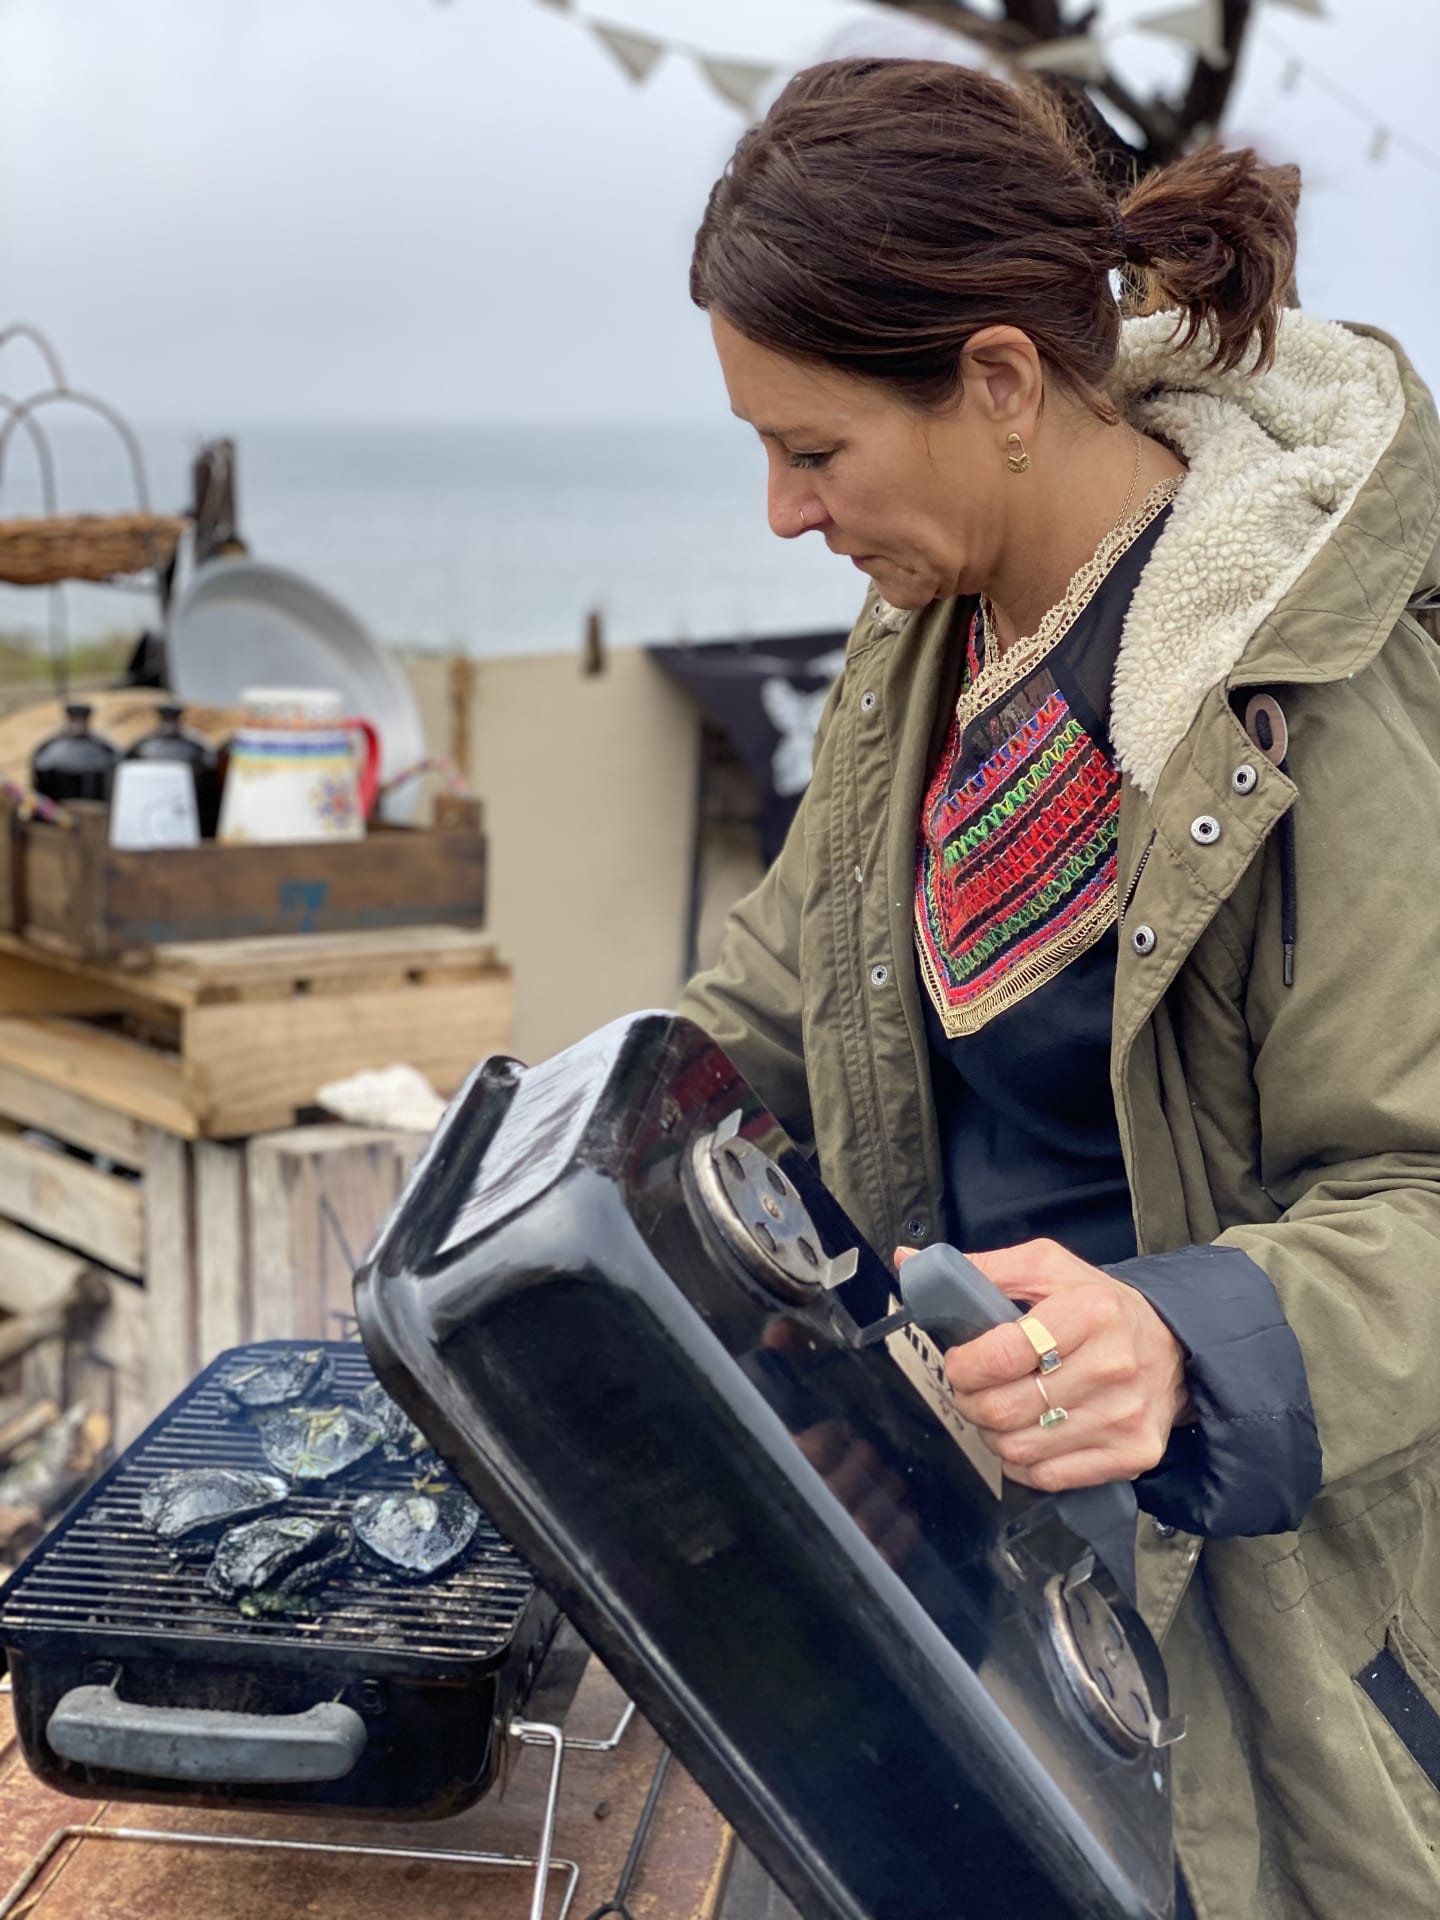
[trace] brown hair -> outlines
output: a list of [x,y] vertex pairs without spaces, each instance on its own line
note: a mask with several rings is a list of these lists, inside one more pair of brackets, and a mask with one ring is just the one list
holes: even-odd
[[1025,331],[1056,378],[1105,415],[1099,394],[1114,367],[1120,316],[1108,276],[1122,265],[1143,309],[1178,307],[1177,337],[1184,346],[1206,333],[1213,367],[1236,369],[1253,350],[1257,368],[1272,358],[1280,304],[1294,275],[1297,170],[1263,165],[1253,151],[1207,146],[1142,179],[1118,204],[1108,198],[1092,155],[1052,91],[1029,82],[1016,87],[964,66],[920,61],[856,59],[831,62],[799,73],[741,142],[710,196],[691,260],[691,297],[761,346],[888,384],[921,411],[941,407],[955,396],[962,347],[982,327],[1007,323]]

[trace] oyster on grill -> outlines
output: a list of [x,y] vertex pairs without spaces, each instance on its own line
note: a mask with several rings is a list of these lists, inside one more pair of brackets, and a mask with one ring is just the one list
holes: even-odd
[[355,1504],[352,1516],[355,1536],[365,1554],[412,1579],[428,1579],[459,1558],[471,1544],[481,1518],[480,1509],[458,1488],[427,1480],[415,1489],[384,1494],[365,1494]]
[[342,1523],[300,1515],[265,1517],[230,1529],[220,1540],[206,1578],[207,1587],[223,1599],[238,1601],[242,1612],[253,1615],[297,1610],[299,1603],[348,1562],[352,1552],[352,1531]]
[[279,1472],[296,1481],[324,1481],[344,1473],[371,1454],[381,1443],[381,1433],[374,1421],[354,1405],[337,1405],[321,1408],[295,1407],[262,1410],[255,1418],[266,1460]]
[[286,1481],[273,1474],[229,1467],[217,1466],[171,1470],[158,1476],[142,1492],[139,1504],[142,1519],[162,1541],[177,1547],[188,1547],[286,1500],[290,1490]]
[[420,1453],[427,1445],[424,1434],[377,1381],[360,1391],[358,1402],[360,1409],[379,1429],[387,1458],[394,1460],[412,1457]]
[[218,1383],[222,1399],[230,1411],[248,1411],[284,1406],[316,1396],[328,1388],[331,1381],[330,1361],[322,1349],[291,1348],[253,1362],[236,1366],[223,1375]]

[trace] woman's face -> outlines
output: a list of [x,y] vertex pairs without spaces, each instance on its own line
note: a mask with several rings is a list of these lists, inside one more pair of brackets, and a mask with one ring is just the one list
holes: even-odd
[[918,414],[877,383],[784,356],[751,341],[713,312],[712,332],[734,413],[759,431],[768,459],[768,514],[772,531],[784,539],[818,531],[830,549],[872,577],[882,597],[901,609],[917,609],[939,598],[980,591],[995,576],[1015,491],[1005,458],[1007,432],[1032,430],[1040,392],[1028,392],[1026,354],[1002,351],[988,363],[984,351],[962,356],[962,389],[942,415]]

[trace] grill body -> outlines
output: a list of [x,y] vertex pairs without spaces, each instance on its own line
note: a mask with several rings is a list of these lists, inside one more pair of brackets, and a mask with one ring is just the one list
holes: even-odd
[[[206,1465],[267,1466],[253,1427],[223,1410],[217,1379],[231,1368],[301,1342],[270,1342],[224,1353],[152,1424],[29,1557],[0,1595],[0,1639],[11,1669],[17,1729],[28,1764],[47,1783],[67,1793],[178,1804],[259,1805],[278,1810],[439,1818],[461,1810],[485,1792],[500,1767],[505,1727],[537,1668],[556,1617],[523,1563],[486,1518],[463,1564],[437,1579],[417,1584],[356,1559],[307,1612],[250,1620],[205,1588],[208,1553],[177,1560],[139,1519],[143,1488],[170,1468]],[[51,1715],[76,1688],[112,1688],[126,1706],[275,1718],[341,1702],[363,1722],[363,1751],[341,1778],[325,1780],[169,1780],[124,1763],[84,1764],[57,1754],[50,1738]],[[358,1492],[406,1488],[414,1468],[376,1456],[336,1483],[292,1495],[284,1512],[341,1516]],[[337,1392],[349,1399],[375,1377],[358,1345],[328,1343]]]
[[[1164,1665],[1120,1584],[1090,1556],[1056,1504],[992,1488],[896,1354],[859,1336],[890,1308],[890,1275],[725,1056],[689,1023],[658,1013],[621,1022],[537,1068],[487,1061],[453,1103],[356,1285],[361,1334],[381,1376],[530,1560],[539,1578],[808,1920],[1160,1920],[1172,1911],[1174,1875],[1164,1743],[1116,1746],[1066,1675],[1053,1607],[1067,1580],[1109,1633],[1127,1683],[1167,1714]],[[795,1249],[801,1267],[759,1278],[696,1169],[726,1161],[758,1168],[756,1236]],[[832,1292],[804,1284],[805,1244],[837,1282]]]

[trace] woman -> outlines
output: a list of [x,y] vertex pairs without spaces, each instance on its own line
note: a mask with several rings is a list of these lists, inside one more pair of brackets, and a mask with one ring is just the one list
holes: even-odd
[[[873,579],[817,739],[814,777],[779,861],[731,917],[718,961],[682,1003],[753,1081],[874,1245],[898,1250],[947,1236],[1033,1312],[1048,1371],[1024,1331],[1006,1326],[946,1355],[955,1400],[1014,1478],[1046,1491],[1129,1477],[1140,1501],[1143,1602],[1190,1730],[1176,1753],[1174,1811],[1182,1875],[1201,1920],[1440,1913],[1440,997],[1437,993],[1440,666],[1412,614],[1440,580],[1436,413],[1422,382],[1385,337],[1281,310],[1294,268],[1296,175],[1212,147],[1145,179],[1117,204],[1043,101],[958,66],[845,61],[801,74],[741,145],[708,204],[691,269],[736,411],[765,443],[773,531],[820,538]],[[1111,281],[1118,268],[1147,312],[1122,324]]]

